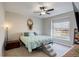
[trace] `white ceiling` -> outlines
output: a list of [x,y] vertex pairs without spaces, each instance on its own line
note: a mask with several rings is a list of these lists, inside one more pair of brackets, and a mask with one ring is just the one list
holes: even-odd
[[[37,14],[32,12],[36,11],[34,10],[39,10],[39,6],[43,4],[42,3],[34,2],[5,2],[4,5],[5,11],[18,13],[26,16],[32,16],[41,18],[48,17],[59,14],[71,11],[73,10],[72,3],[70,2],[50,2],[46,3],[48,2],[44,3],[44,5],[48,6],[48,10],[50,8],[54,8],[54,11],[50,12],[52,14],[48,15],[44,15],[40,16],[37,12]],[[76,6],[79,8],[78,4],[79,5],[77,2],[78,5]]]

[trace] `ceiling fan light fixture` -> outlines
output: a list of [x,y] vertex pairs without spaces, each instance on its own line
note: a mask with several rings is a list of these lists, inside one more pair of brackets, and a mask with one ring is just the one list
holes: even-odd
[[44,15],[46,14],[45,11],[42,11],[41,14]]

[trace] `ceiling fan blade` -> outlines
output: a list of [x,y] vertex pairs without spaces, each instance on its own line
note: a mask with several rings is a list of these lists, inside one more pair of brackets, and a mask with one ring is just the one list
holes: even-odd
[[32,13],[40,13],[42,11],[35,11]]
[[51,13],[47,13],[45,14],[49,14]]
[[55,10],[53,8],[52,9],[48,9],[47,12]]

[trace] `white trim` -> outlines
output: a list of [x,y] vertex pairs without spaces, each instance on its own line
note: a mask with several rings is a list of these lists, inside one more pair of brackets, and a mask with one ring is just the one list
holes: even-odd
[[51,39],[52,37],[52,18],[51,20]]

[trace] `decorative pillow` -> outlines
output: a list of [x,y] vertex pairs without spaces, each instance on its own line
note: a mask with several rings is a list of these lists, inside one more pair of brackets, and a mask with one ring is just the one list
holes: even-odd
[[24,36],[34,36],[37,35],[33,32],[24,32]]
[[35,31],[34,34],[34,35],[38,35]]
[[24,36],[29,36],[29,33],[28,32],[24,32]]
[[39,35],[35,32],[24,32],[24,36],[34,36]]
[[35,32],[29,32],[29,36],[35,36],[34,33]]

